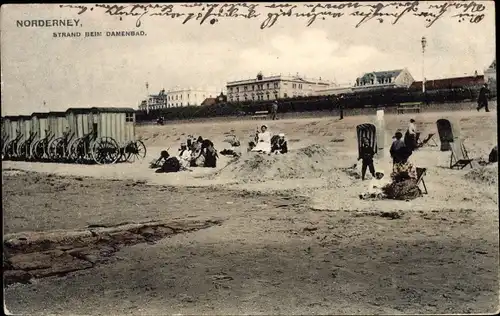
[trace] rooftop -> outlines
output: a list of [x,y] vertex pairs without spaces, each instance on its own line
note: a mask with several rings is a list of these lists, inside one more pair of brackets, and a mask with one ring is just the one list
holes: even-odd
[[392,77],[396,77],[404,70],[402,69],[398,69],[396,70],[382,71],[378,71],[368,72],[364,74],[359,78],[362,79],[366,79],[374,75],[377,77],[381,77],[385,78]]

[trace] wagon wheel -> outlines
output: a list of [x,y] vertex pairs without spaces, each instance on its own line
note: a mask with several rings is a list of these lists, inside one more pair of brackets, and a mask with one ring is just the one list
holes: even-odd
[[25,160],[29,160],[30,158],[30,150],[31,142],[29,141],[25,141],[22,145],[22,156],[24,159]]
[[120,148],[117,143],[113,138],[109,137],[103,137],[96,140],[92,145],[91,153],[94,160],[99,164],[110,164],[114,163],[121,157]]
[[34,141],[26,141],[23,145],[23,157],[28,161],[32,159],[31,152],[31,146],[33,142]]
[[126,147],[121,147],[120,150],[120,156],[117,162],[119,163],[124,162],[126,162],[129,158],[131,154],[132,153],[126,153]]
[[4,159],[9,159],[11,155],[11,145],[12,141],[8,141],[5,145],[5,148],[3,152],[4,154]]
[[38,158],[37,158],[35,153],[37,144],[41,141],[43,140],[37,140],[33,142],[30,145],[30,157],[35,160],[38,160]]
[[62,137],[59,137],[50,142],[48,146],[48,151],[47,149],[49,159],[55,161],[59,161],[63,159],[64,157],[64,151],[61,151],[61,149],[59,146],[60,143],[62,143],[63,139]]
[[71,154],[71,159],[78,163],[82,163],[85,162],[85,140],[82,138],[78,138],[72,145],[70,150]]
[[146,157],[147,150],[143,142],[139,140],[134,142],[130,142],[125,148],[125,153],[127,156],[127,161],[132,162],[143,159]]
[[33,157],[37,160],[41,160],[44,158],[45,154],[45,145],[44,147],[45,140],[41,140],[37,142],[36,143],[33,150]]
[[18,145],[18,146],[16,154],[19,159],[25,159],[25,161],[27,157],[26,152],[26,147],[28,142],[27,140],[22,142]]
[[75,138],[68,144],[68,148],[66,148],[66,156],[69,161],[75,161],[76,159],[76,143],[78,143],[79,138]]
[[11,159],[16,157],[16,153],[17,141],[13,140],[11,141],[10,141],[7,147],[7,149],[6,154],[7,152],[7,157]]
[[22,149],[21,147],[24,142],[25,141],[19,141],[17,142],[16,142],[14,150],[15,156],[16,159],[19,160],[22,158]]

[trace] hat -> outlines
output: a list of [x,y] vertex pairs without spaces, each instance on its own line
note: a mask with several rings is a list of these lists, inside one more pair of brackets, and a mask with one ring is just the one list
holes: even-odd
[[279,137],[283,137],[286,135],[283,133],[279,133],[278,135]]
[[180,146],[181,145],[182,146],[186,146],[186,143],[185,142],[181,142]]
[[260,128],[265,127],[267,130],[268,126],[264,124],[265,125],[260,126],[262,127]]

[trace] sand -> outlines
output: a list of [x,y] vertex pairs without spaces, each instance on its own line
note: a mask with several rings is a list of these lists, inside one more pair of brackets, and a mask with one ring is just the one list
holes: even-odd
[[[360,165],[350,170],[357,160],[356,125],[376,121],[374,116],[346,116],[341,122],[335,117],[296,118],[265,122],[274,133],[283,132],[288,136],[289,154],[268,156],[242,151],[241,158],[220,157],[217,168],[194,168],[190,171],[170,174],[156,174],[147,166],[164,148],[174,152],[189,133],[212,139],[219,151],[230,146],[225,140],[228,133],[234,133],[244,146],[262,121],[234,121],[141,126],[136,130],[147,145],[148,155],[145,161],[105,166],[91,166],[13,162],[3,162],[4,211],[6,233],[80,229],[89,225],[194,218],[222,218],[222,225],[163,239],[153,244],[139,244],[120,249],[112,263],[102,264],[64,276],[40,279],[31,284],[15,284],[6,289],[7,307],[16,313],[90,313],[104,314],[211,313],[303,314],[318,313],[471,313],[492,312],[498,309],[498,164],[482,167],[475,162],[461,171],[448,169],[450,152],[441,152],[438,147],[427,146],[416,151],[411,159],[417,166],[428,168],[425,181],[429,194],[412,201],[363,201],[358,198],[368,184],[359,180]],[[472,159],[486,158],[497,142],[496,112],[457,111],[424,113],[412,115],[386,115],[388,145],[391,131],[405,128],[410,118],[414,118],[423,136],[436,132],[435,140],[439,144],[435,122],[439,118],[449,118],[458,128]],[[389,174],[390,164],[387,156],[375,160],[376,169]]]

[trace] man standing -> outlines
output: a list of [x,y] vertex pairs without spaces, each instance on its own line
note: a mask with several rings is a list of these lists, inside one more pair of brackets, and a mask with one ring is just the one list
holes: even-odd
[[338,102],[340,114],[340,120],[342,120],[344,115],[344,95],[340,95],[340,99],[338,99]]
[[488,84],[486,83],[484,83],[479,92],[478,100],[477,101],[478,105],[477,109],[478,113],[484,106],[485,108],[485,112],[489,112],[488,105],[488,99],[489,93]]
[[278,101],[276,99],[274,102],[273,100],[272,109],[272,120],[276,120],[277,118],[278,105]]

